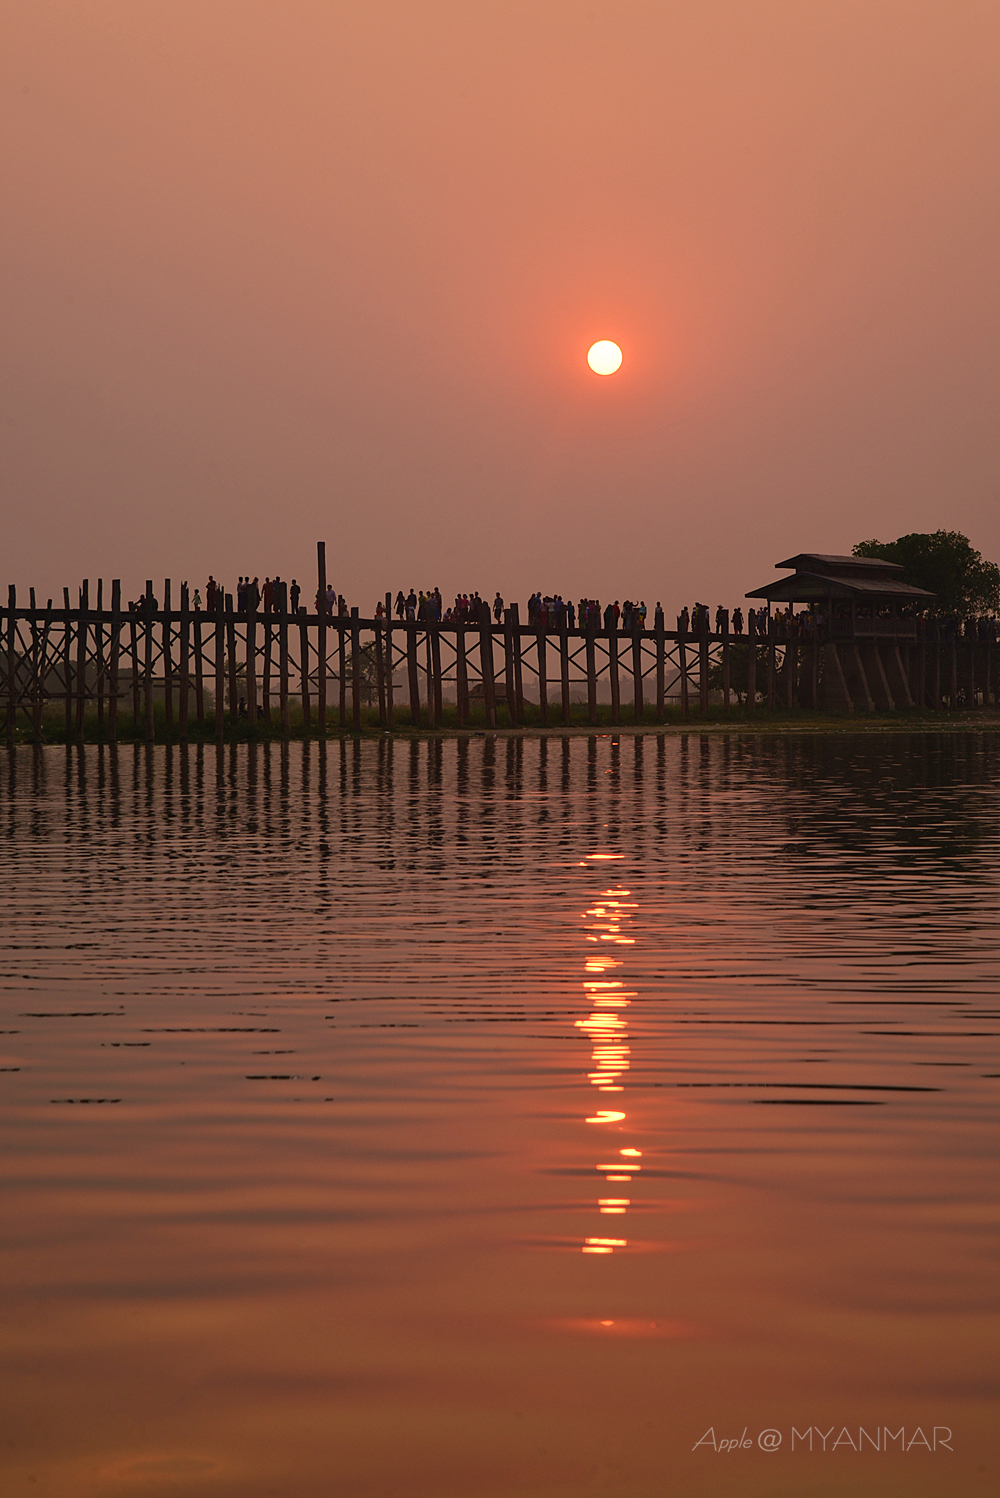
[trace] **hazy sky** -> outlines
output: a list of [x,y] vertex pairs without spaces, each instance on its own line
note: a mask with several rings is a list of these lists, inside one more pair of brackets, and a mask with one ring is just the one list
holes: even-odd
[[[963,529],[989,558],[1000,560],[1000,194],[1000,9],[995,0],[530,0],[514,3],[355,0],[4,0],[0,9],[0,394],[3,551],[0,579],[53,594],[87,576],[120,576],[130,597],[146,577],[314,576],[316,538],[326,539],[333,582],[366,612],[385,589],[438,585],[522,597],[534,590],[680,603],[731,601],[773,576],[773,562],[800,549],[847,550],[859,539],[941,527]],[[585,351],[600,336],[620,342],[625,364],[607,380],[588,371]]]

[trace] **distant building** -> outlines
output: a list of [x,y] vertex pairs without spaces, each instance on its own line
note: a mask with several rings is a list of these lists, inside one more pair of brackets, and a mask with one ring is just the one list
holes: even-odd
[[805,705],[847,708],[890,709],[915,703],[910,685],[910,653],[918,638],[918,618],[933,602],[936,595],[902,581],[903,567],[883,560],[838,555],[802,553],[775,564],[778,569],[793,569],[791,574],[746,594],[747,599],[765,599],[767,604],[808,605],[815,624],[805,637],[805,648],[795,651],[787,670],[796,670],[795,696]]

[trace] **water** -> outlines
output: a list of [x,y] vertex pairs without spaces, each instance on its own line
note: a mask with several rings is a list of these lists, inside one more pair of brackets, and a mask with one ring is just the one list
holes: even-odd
[[0,921],[4,1493],[138,1495],[564,1498],[581,1494],[977,1494],[995,1490],[998,944],[998,745],[991,735],[702,736],[693,734],[174,749],[16,751],[0,788],[7,879]]

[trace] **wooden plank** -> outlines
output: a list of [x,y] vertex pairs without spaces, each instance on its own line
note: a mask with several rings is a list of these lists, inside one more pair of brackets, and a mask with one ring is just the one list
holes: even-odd
[[171,623],[171,582],[168,577],[164,583],[161,641],[161,648],[164,690],[164,712],[168,738],[173,725],[173,685]]
[[87,692],[87,650],[89,630],[89,580],[85,579],[81,587],[77,627],[76,702],[75,726],[77,740],[82,739]]
[[326,594],[327,585],[325,543],[317,541],[317,574],[318,578],[317,597],[318,630],[317,635],[317,704],[320,736],[325,736],[327,731],[327,623]]
[[108,683],[108,738],[113,745],[118,742],[118,676],[120,676],[121,652],[121,579],[116,577],[111,580],[111,640],[109,640]]
[[179,643],[179,723],[180,741],[186,744],[188,736],[189,701],[190,647],[190,607],[189,590],[187,584],[182,582],[180,598]]
[[361,732],[362,685],[361,668],[361,647],[359,617],[359,610],[354,606],[351,610],[352,717],[353,730],[356,734]]
[[395,662],[394,658],[393,631],[391,608],[391,593],[385,593],[385,639],[386,661],[386,726],[391,731],[394,727],[394,683],[393,679]]
[[562,720],[564,726],[570,726],[571,718],[570,686],[569,673],[569,659],[570,655],[568,627],[564,611],[559,643],[560,653],[560,677]]
[[144,608],[144,688],[145,734],[146,743],[152,744],[155,740],[155,728],[153,690],[153,634],[155,617],[153,605],[154,601],[152,580],[147,580]]
[[613,619],[612,624],[607,632],[608,646],[608,667],[611,698],[611,711],[612,723],[616,726],[620,724],[620,689],[618,648],[619,632]]

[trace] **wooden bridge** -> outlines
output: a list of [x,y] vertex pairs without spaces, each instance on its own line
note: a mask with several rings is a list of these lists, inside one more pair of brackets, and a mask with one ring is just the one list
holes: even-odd
[[[63,710],[66,740],[82,739],[86,716],[101,736],[116,740],[121,704],[130,707],[134,726],[152,743],[156,735],[156,704],[167,736],[185,739],[193,722],[203,732],[211,719],[219,742],[228,722],[266,723],[290,736],[293,702],[299,701],[304,731],[361,730],[365,705],[376,702],[381,727],[441,727],[452,702],[456,726],[522,727],[527,715],[541,726],[571,725],[574,705],[597,725],[599,701],[610,706],[611,723],[665,722],[668,704],[705,715],[715,703],[728,712],[737,694],[752,715],[758,695],[774,708],[891,709],[898,706],[997,706],[997,643],[897,628],[893,636],[891,671],[883,669],[885,642],[876,647],[859,631],[845,639],[842,619],[810,632],[789,632],[781,619],[752,620],[747,636],[732,636],[727,612],[713,632],[706,613],[692,629],[667,630],[659,612],[651,629],[562,628],[521,622],[516,604],[496,623],[484,603],[481,618],[456,624],[391,619],[388,593],[382,618],[361,618],[357,609],[336,615],[234,609],[232,594],[220,594],[215,611],[193,609],[185,587],[174,609],[168,579],[160,607],[148,581],[144,599],[123,611],[119,581],[112,582],[108,608],[99,582],[93,602],[86,582],[74,607],[65,589],[62,607],[18,604],[14,585],[0,611],[0,703],[9,745],[25,730],[40,742],[53,711]],[[325,591],[325,553],[319,544],[320,595]]]

